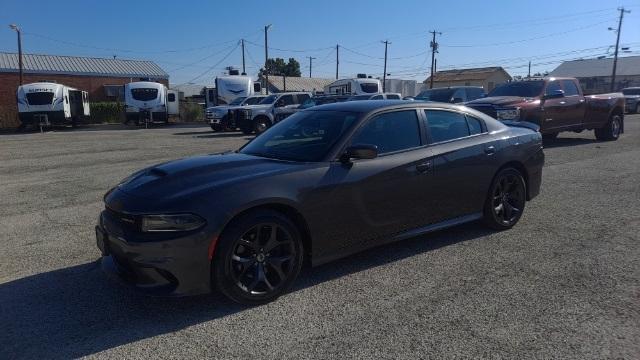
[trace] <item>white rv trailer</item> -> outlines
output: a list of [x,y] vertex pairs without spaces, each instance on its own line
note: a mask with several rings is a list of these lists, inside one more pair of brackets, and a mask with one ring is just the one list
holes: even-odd
[[226,76],[220,76],[215,78],[215,87],[205,87],[205,94],[206,108],[208,108],[220,105],[225,105],[229,104],[238,97],[247,97],[260,94],[262,89],[260,82],[254,82],[250,76],[238,75],[230,75]]
[[19,86],[17,90],[17,101],[19,116],[22,126],[34,126],[70,125],[74,126],[86,119],[90,115],[90,111],[87,92],[75,89],[61,84],[46,82],[39,82]]
[[337,80],[329,84],[324,87],[324,95],[364,95],[380,93],[382,92],[382,88],[380,80],[368,78],[352,78],[350,79],[343,79]]
[[179,115],[179,101],[177,92],[168,90],[164,84],[153,82],[140,81],[142,82],[132,82],[124,85],[125,113],[127,122],[132,121],[138,124],[142,121],[146,121],[156,123],[167,123],[170,115]]

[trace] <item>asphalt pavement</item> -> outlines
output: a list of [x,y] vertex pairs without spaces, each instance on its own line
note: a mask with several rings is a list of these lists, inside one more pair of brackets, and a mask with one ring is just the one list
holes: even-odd
[[101,209],[103,193],[137,168],[176,158],[239,148],[248,138],[238,133],[213,133],[205,126],[189,126],[146,129],[95,127],[37,133],[0,135],[0,359],[92,357],[107,358],[274,358],[307,359],[381,358],[398,359],[469,357],[528,358],[640,358],[640,114],[626,117],[626,133],[616,142],[596,142],[592,132],[561,134],[557,140],[547,144],[541,195],[527,204],[522,221],[510,231],[492,232],[474,223],[378,248],[303,272],[293,291],[270,304],[249,308],[237,305],[216,294],[180,299],[146,297],[107,279],[100,269],[93,227]]

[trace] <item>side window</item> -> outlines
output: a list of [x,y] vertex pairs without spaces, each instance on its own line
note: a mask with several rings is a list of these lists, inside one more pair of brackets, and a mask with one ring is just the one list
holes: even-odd
[[437,110],[426,110],[427,122],[427,127],[433,143],[442,142],[465,137],[470,135],[469,128],[465,116],[459,113],[449,111]]
[[385,113],[374,117],[367,122],[352,139],[351,144],[366,144],[377,145],[379,154],[382,154],[417,147],[421,145],[420,132],[419,124],[416,112],[413,110]]
[[387,99],[392,99],[397,100],[401,99],[399,95],[395,94],[389,94],[388,96],[387,94]]
[[467,88],[466,91],[467,97],[467,101],[471,101],[482,97],[482,95],[483,91],[481,89],[471,88]]
[[452,102],[455,103],[465,102],[466,100],[465,90],[463,89],[459,89],[455,91],[452,97]]
[[562,80],[562,86],[564,90],[565,94],[565,96],[572,96],[579,95],[579,93],[578,89],[576,85],[573,81],[569,80]]
[[372,97],[371,96],[371,100],[383,100],[383,95],[377,95]]
[[467,122],[469,129],[470,135],[474,135],[482,133],[483,131],[481,120],[469,115],[466,115]]
[[281,106],[285,106],[294,104],[294,100],[293,95],[283,95],[278,101],[278,103],[284,104]]
[[168,96],[168,101],[171,102],[175,102],[175,93],[169,93]]
[[295,103],[300,104],[304,103],[306,100],[310,99],[310,96],[307,94],[298,94],[297,96],[296,94],[297,102]]
[[552,81],[548,83],[545,91],[545,95],[549,95],[553,93],[557,90],[562,90],[558,81]]

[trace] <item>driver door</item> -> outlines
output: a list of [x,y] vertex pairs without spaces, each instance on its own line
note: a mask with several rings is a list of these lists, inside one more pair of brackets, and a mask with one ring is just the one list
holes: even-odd
[[294,94],[285,94],[280,97],[277,101],[274,108],[274,119],[276,123],[280,121],[295,112],[295,108],[299,105],[295,103]]

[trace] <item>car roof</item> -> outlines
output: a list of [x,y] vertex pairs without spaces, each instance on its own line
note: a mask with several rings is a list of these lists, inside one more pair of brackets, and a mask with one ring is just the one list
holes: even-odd
[[344,111],[362,113],[367,113],[378,110],[387,108],[391,108],[395,109],[402,108],[431,107],[454,110],[459,109],[460,105],[435,102],[418,102],[403,100],[363,100],[359,101],[355,101],[327,104],[321,105],[311,108],[311,111],[315,111],[319,110],[326,111]]

